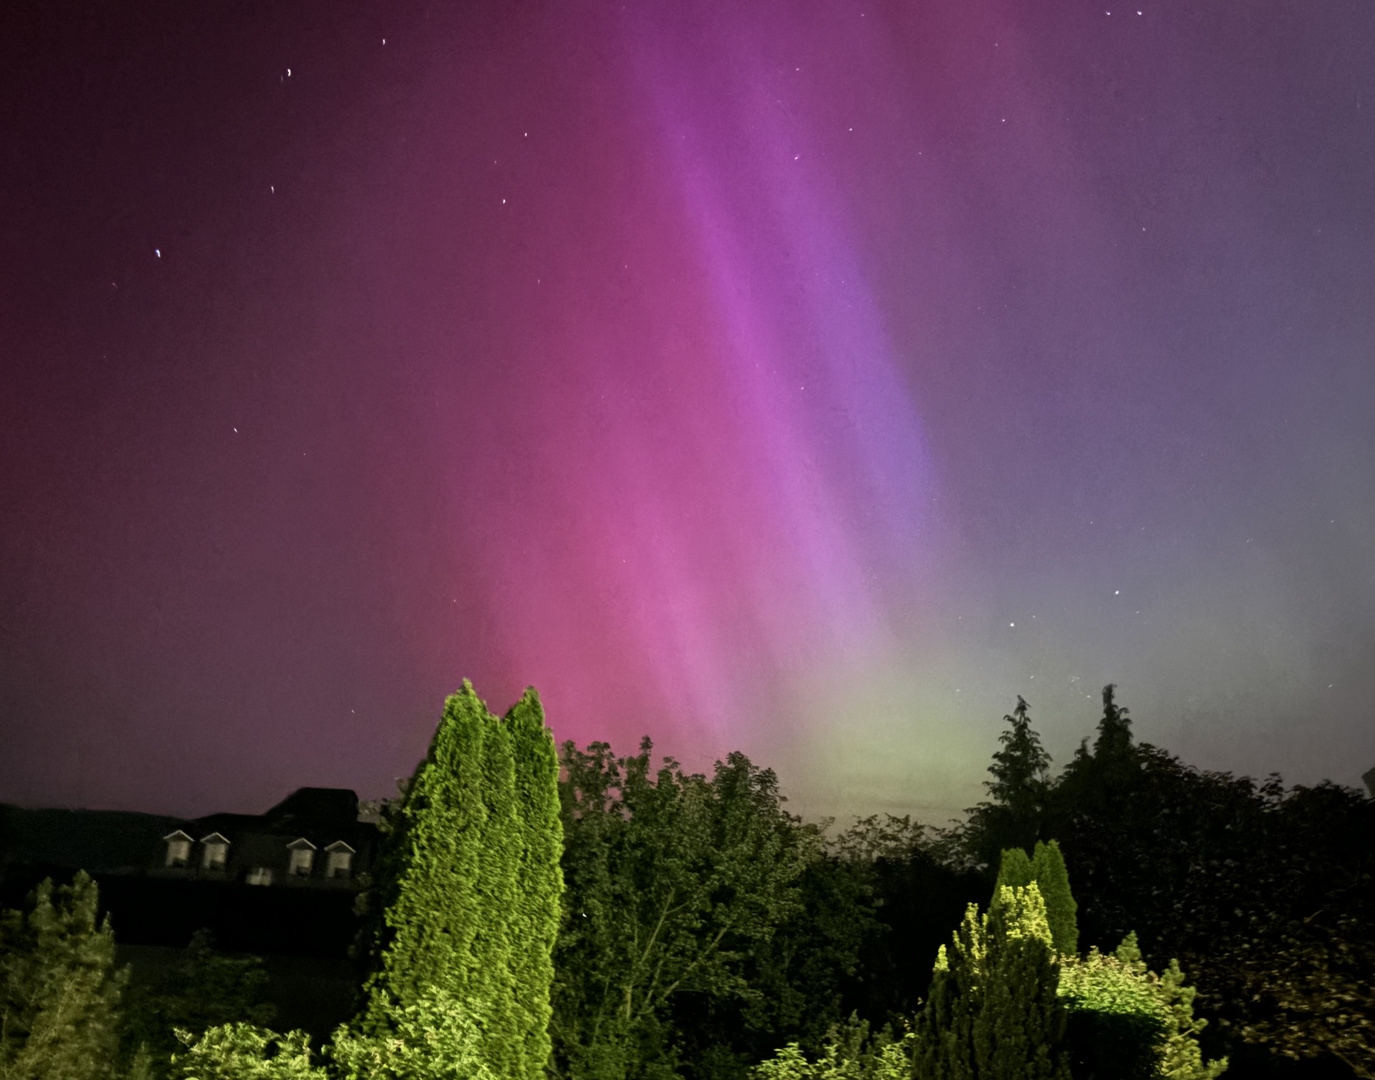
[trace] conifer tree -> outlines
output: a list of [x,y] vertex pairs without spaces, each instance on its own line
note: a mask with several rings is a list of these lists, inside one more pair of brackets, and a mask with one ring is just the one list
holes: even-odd
[[1060,1043],[1065,1017],[1056,996],[1058,966],[1040,893],[1034,883],[1023,887],[1003,887],[991,912],[981,916],[975,904],[970,906],[949,950],[940,948],[928,1001],[917,1020],[916,1075],[926,1080],[1069,1080],[1068,1065]]
[[1102,692],[1104,712],[1098,726],[1098,733],[1094,746],[1094,757],[1102,762],[1117,760],[1125,757],[1131,749],[1132,737],[1128,709],[1115,704],[1115,684],[1106,684]]
[[1044,906],[1038,887],[1033,883],[1023,888],[1005,887],[989,916],[989,951],[984,1002],[974,1026],[975,1056],[980,1080],[1069,1080],[1068,1066],[1060,1044],[1065,1019],[1056,995],[1058,968]]
[[1078,937],[1076,921],[1077,904],[1070,889],[1067,870],[1058,843],[1053,840],[1048,843],[1037,840],[1031,859],[1021,848],[1006,849],[1002,852],[999,873],[990,907],[997,907],[1005,887],[1022,887],[1035,882],[1044,901],[1053,944],[1057,952],[1067,955],[1076,954]]
[[991,799],[969,810],[969,820],[963,831],[965,847],[976,863],[991,867],[996,864],[1000,851],[1009,848],[1030,849],[1041,832],[1048,787],[1047,774],[1051,758],[1041,744],[1038,733],[1030,727],[1028,702],[1019,696],[1013,713],[1003,718],[1009,726],[999,737],[1001,748],[993,754],[993,761],[988,770],[994,779],[984,782]]
[[991,903],[995,905],[999,902],[1004,887],[1011,888],[1024,887],[1032,883],[1035,878],[1032,862],[1022,848],[1010,848],[1002,850],[998,875],[995,885]]
[[128,974],[114,966],[114,938],[109,919],[98,921],[98,888],[85,872],[78,872],[71,885],[55,888],[48,878],[33,893],[29,910],[0,912],[0,1080],[99,1080],[113,1076],[118,1047],[119,999]]
[[[378,966],[366,984],[368,1004],[358,1026],[363,1034],[385,1041],[396,1037],[398,1017],[426,1015],[425,1031],[477,1031],[476,1058],[495,1075],[518,1080],[542,1078],[548,1054],[549,991],[552,974],[550,951],[557,930],[561,881],[556,755],[535,691],[529,690],[503,721],[494,717],[465,679],[462,689],[449,698],[427,756],[410,783],[383,861],[385,914],[374,952]],[[466,1036],[448,1048],[438,1039],[428,1067],[443,1067],[443,1056],[452,1050],[452,1071],[472,1070],[474,1049]]]
[[1077,904],[1072,894],[1066,864],[1057,841],[1044,842],[1038,841],[1031,862],[1031,876],[1038,886],[1045,904],[1047,919],[1056,951],[1063,955],[1073,955],[1077,953],[1078,938],[1077,921]]
[[1193,1004],[1197,991],[1187,984],[1177,959],[1172,958],[1163,974],[1157,977],[1148,970],[1141,953],[1135,933],[1129,933],[1114,953],[1114,958],[1149,986],[1158,1004],[1163,1020],[1157,1068],[1160,1076],[1166,1080],[1214,1080],[1228,1068],[1228,1058],[1204,1061],[1197,1037],[1207,1025],[1207,1020],[1193,1017]]
[[515,769],[515,802],[522,841],[517,869],[517,903],[511,919],[515,950],[512,967],[523,1036],[523,1076],[541,1075],[551,1051],[549,1028],[552,1013],[550,991],[554,976],[553,955],[561,919],[561,900],[564,884],[561,862],[563,847],[558,783],[559,767],[557,749],[535,690],[531,687],[505,717],[511,735]]

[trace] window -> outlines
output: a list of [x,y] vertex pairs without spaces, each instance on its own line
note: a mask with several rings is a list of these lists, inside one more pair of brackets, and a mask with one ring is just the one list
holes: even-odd
[[347,845],[342,842],[335,842],[326,848],[328,855],[326,874],[330,879],[347,879],[351,874],[351,864],[354,851]]
[[259,866],[250,870],[246,877],[246,881],[247,885],[264,886],[272,885],[273,873],[270,868]]
[[289,845],[290,855],[290,862],[289,873],[294,876],[310,876],[313,866],[314,846],[302,839],[296,841]]
[[213,833],[202,839],[202,869],[209,871],[223,871],[227,863],[228,840],[219,833]]
[[192,837],[179,830],[163,838],[167,845],[165,860],[165,866],[171,868],[187,866],[189,862],[192,842]]

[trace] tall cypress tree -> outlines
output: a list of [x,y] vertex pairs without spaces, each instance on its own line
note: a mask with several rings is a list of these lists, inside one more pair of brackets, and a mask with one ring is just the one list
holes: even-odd
[[1031,859],[1021,848],[1005,849],[1001,854],[1000,868],[989,909],[998,908],[1007,888],[1016,888],[1035,883],[1043,899],[1052,942],[1056,951],[1064,955],[1073,955],[1077,952],[1078,936],[1076,916],[1077,904],[1071,892],[1066,866],[1057,841],[1037,842]]
[[393,1038],[402,1024],[420,1016],[436,1030],[463,1033],[463,1039],[435,1040],[430,1059],[451,1057],[454,1072],[471,1069],[475,1058],[495,1075],[520,1080],[542,1078],[548,1053],[549,986],[552,979],[551,950],[557,927],[561,877],[556,758],[536,695],[530,689],[504,721],[494,717],[466,679],[461,690],[449,698],[429,750],[406,790],[401,811],[381,865],[386,909],[374,951],[378,966],[366,983],[367,1006],[358,1026],[369,1035]]
[[1031,875],[1039,889],[1045,904],[1047,920],[1056,951],[1064,955],[1076,955],[1078,942],[1077,917],[1077,903],[1072,894],[1066,865],[1057,840],[1044,843],[1038,840],[1031,862]]
[[552,733],[547,727],[539,697],[531,687],[506,715],[506,724],[511,736],[515,770],[515,801],[522,842],[517,868],[516,903],[512,916],[514,952],[512,966],[516,991],[516,1005],[522,1017],[522,1074],[527,1077],[541,1076],[551,1051],[549,1028],[552,1012],[549,992],[554,977],[553,954],[561,919],[563,837],[558,788],[559,761]]
[[1024,887],[1032,883],[1035,878],[1033,863],[1022,848],[1010,848],[1002,850],[998,875],[990,904],[995,905],[999,903],[1004,888]]

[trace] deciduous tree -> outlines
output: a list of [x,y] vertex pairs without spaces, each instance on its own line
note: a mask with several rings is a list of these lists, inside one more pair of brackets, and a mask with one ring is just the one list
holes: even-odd
[[564,743],[562,793],[565,835],[566,918],[558,949],[554,1028],[557,1072],[576,1080],[621,1080],[626,1077],[666,1077],[676,1075],[677,1040],[671,1006],[683,994],[744,1003],[757,993],[746,978],[751,947],[770,938],[781,923],[800,912],[800,877],[820,842],[799,828],[781,807],[775,774],[755,767],[738,752],[717,764],[713,775],[689,774],[668,757],[657,770],[651,766],[651,743],[645,739],[637,756],[616,758],[607,744],[594,742],[585,752]]

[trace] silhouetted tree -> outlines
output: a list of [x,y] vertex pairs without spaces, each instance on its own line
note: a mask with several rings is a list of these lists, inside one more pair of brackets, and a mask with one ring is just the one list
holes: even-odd
[[991,798],[970,809],[968,820],[961,830],[963,847],[976,864],[990,869],[998,866],[1000,853],[1005,849],[1015,848],[1029,851],[1042,833],[1050,756],[1043,748],[1038,733],[1031,728],[1027,702],[1019,696],[1013,713],[1003,718],[1009,726],[999,737],[1001,748],[993,754],[993,761],[988,770],[994,779],[984,782]]
[[846,980],[841,1015],[854,1011],[878,1029],[891,1024],[901,1026],[918,1010],[931,978],[930,960],[960,920],[969,903],[987,898],[987,884],[980,874],[968,868],[967,860],[946,858],[945,838],[904,817],[863,818],[838,836],[832,846],[839,868],[858,881],[869,894],[877,932],[864,934],[855,975]]

